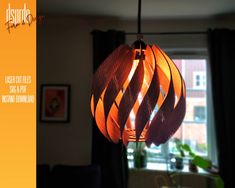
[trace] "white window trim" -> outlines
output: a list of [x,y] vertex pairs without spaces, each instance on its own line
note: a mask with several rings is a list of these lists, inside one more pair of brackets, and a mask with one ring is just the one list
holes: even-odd
[[211,75],[210,62],[208,57],[208,55],[206,59],[207,61],[207,83],[211,83],[209,84],[207,84],[207,125],[209,130],[211,130],[212,131],[207,131],[208,152],[208,156],[212,161],[215,165],[218,165],[218,158],[216,136],[215,129],[214,112],[214,108],[212,96],[212,80]]

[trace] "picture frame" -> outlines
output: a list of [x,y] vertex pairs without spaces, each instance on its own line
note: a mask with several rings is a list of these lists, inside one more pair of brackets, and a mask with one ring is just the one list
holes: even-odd
[[70,85],[47,84],[46,84],[42,84],[41,87],[40,116],[40,120],[43,122],[61,122],[61,123],[65,122],[69,122],[70,116],[70,109],[69,111],[70,105]]

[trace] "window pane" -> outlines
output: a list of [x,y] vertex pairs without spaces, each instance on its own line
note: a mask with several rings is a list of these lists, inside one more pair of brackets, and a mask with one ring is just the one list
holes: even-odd
[[205,121],[205,107],[203,106],[194,106],[194,120],[197,121]]

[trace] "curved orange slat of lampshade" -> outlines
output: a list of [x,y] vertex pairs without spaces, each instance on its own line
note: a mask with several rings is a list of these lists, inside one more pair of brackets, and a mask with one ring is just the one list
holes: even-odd
[[142,86],[144,76],[144,72],[143,61],[141,60],[139,60],[139,62],[135,72],[129,84],[126,89],[120,103],[119,108],[119,119],[118,117],[119,123],[120,129],[122,135],[125,125],[125,124],[134,105],[136,101],[140,90]]
[[121,138],[120,127],[118,124],[118,109],[116,101],[112,106],[110,110],[109,117],[108,115],[107,128],[108,134],[109,134],[111,139],[114,143],[118,143]]
[[[167,121],[167,124],[169,128],[168,131],[168,137],[165,138],[165,140],[168,140],[177,130],[180,126],[184,118],[186,109],[186,101],[184,95],[181,95],[181,96],[177,104],[174,109],[174,113],[172,113],[172,114]],[[185,90],[184,88],[185,86],[182,87],[182,92],[186,91]],[[183,85],[183,82],[182,83]]]
[[125,127],[123,131],[122,136],[121,136],[123,144],[127,146],[127,145],[131,139],[133,135],[134,125],[130,117],[131,116],[129,116],[126,122]]
[[121,137],[120,130],[118,123],[113,119],[111,113],[108,117],[107,122],[107,127],[106,125],[107,131],[109,136],[112,141],[112,142],[117,143],[119,142]]
[[144,63],[144,81],[142,85],[141,93],[142,97],[143,98],[145,94],[146,94],[149,87],[151,83],[153,76],[155,68],[154,54],[153,53],[150,46],[148,45],[146,45],[146,50],[144,52],[145,56]]
[[128,76],[128,80],[127,78],[123,85],[123,87],[119,92],[115,100],[115,103],[118,107],[122,99],[123,95],[127,88],[133,76],[138,65],[138,62],[140,61],[134,60],[132,62],[131,60],[132,66],[131,70]]
[[[164,143],[175,133],[181,124],[184,118],[186,107],[186,103],[185,98],[182,94],[179,101],[177,104],[174,109],[174,112],[169,115],[164,124],[160,124],[157,128],[158,131],[156,136],[154,140],[153,138],[153,143],[155,143],[157,145]],[[184,89],[184,86],[183,87]]]
[[125,146],[127,146],[130,140],[130,133],[128,131],[124,131],[122,135],[122,141]]
[[[160,107],[162,104],[164,100],[167,93],[168,93],[170,83],[170,79],[169,81],[166,75],[158,65],[156,66],[157,68],[157,72],[159,81],[157,82],[159,82],[160,92],[159,97],[157,103],[158,108],[160,108]],[[161,83],[163,84],[160,84]]]
[[[142,84],[141,89],[139,93],[140,99],[138,96],[138,100],[136,102],[138,105],[138,107],[147,93],[153,77],[154,72],[153,69],[155,68],[154,63],[154,57],[151,49],[149,45],[146,46],[145,55],[145,59],[143,60],[144,70],[144,79]],[[135,108],[135,115],[137,114],[138,108]]]
[[162,53],[165,57],[169,63],[170,66],[173,74],[172,73],[173,77],[174,89],[176,92],[176,94],[178,98],[177,102],[175,106],[179,103],[180,99],[180,97],[184,96],[183,97],[184,99],[186,98],[185,83],[180,72],[177,67],[170,58],[166,55],[164,51],[161,50]]
[[168,56],[160,49],[161,52],[164,56],[168,62],[172,73],[172,77],[174,88],[175,93],[177,97],[176,99],[177,99],[175,104],[177,104],[179,100],[181,94],[182,82],[181,83],[182,78],[178,69],[176,66]]
[[160,92],[161,90],[157,103],[158,108],[160,108],[169,90],[170,86],[170,81],[171,73],[170,68],[166,60],[159,50],[154,44],[152,47],[156,60],[156,64],[158,77],[159,81],[159,85],[161,89]]
[[105,116],[107,120],[108,116],[111,107],[115,101],[116,98],[118,94],[122,89],[125,82],[126,81],[131,70],[134,58],[134,55],[130,56],[131,54],[132,53],[128,53],[121,56],[120,56],[119,60],[121,63],[116,71],[113,76],[111,80],[108,84],[104,97],[103,104],[104,102]]
[[[158,111],[155,115],[150,124],[146,137],[146,142],[147,146],[150,146],[153,142],[156,146],[162,143],[161,141],[162,135],[161,135],[163,131],[167,130],[167,127],[165,126],[166,118],[169,118],[169,114],[173,111],[174,107],[175,100],[175,96],[172,78],[170,67],[168,63],[162,54],[159,50],[159,49],[154,46],[152,48],[156,57],[157,61],[157,64],[161,69],[167,77],[169,77],[170,82],[168,91],[161,106],[160,106]],[[160,85],[162,85],[163,84],[160,79]]]
[[142,100],[140,101],[141,103],[143,99],[147,93],[150,85],[152,81],[154,73],[155,67],[155,65],[154,56],[150,46],[148,45],[147,44],[145,52],[144,69],[144,81],[142,85],[142,87],[140,93],[142,97]]
[[[132,51],[128,45],[122,45],[119,47],[111,53],[99,67],[95,73],[93,77],[92,89],[92,93],[94,97],[94,110],[96,109],[96,106],[101,94],[107,86],[108,82],[109,83],[113,76],[116,71],[122,62],[122,61],[119,60],[120,56],[124,54],[128,54],[131,59],[133,56]],[[95,114],[94,112],[92,113]]]
[[[144,79],[140,93],[139,92],[140,98],[138,98],[139,105],[141,104],[144,98],[148,91],[153,78],[154,72],[152,69],[152,66],[150,66],[149,62],[145,60],[144,63]],[[137,113],[138,112],[134,113],[137,114]]]
[[156,66],[155,63],[155,57],[152,50],[151,46],[147,45],[146,47],[145,54],[145,65],[147,65],[151,67],[147,69],[152,69],[150,70],[148,71],[153,73],[152,74],[152,75],[154,74],[155,66]]
[[94,95],[92,93],[91,98],[90,106],[92,115],[94,118],[94,110],[95,112],[94,105]]
[[[163,104],[162,108],[159,109],[159,114],[153,119],[152,124],[156,126],[151,126],[151,129],[149,129],[148,136],[148,144],[151,144],[151,142],[157,145],[161,144],[167,141],[176,131],[179,127],[183,120],[185,113],[185,97],[183,96],[181,91],[183,91],[184,86],[183,82],[184,82],[178,70],[174,64],[171,60],[160,48],[154,50],[159,50],[167,61],[171,70],[172,81],[171,84],[169,92]],[[177,99],[175,104],[172,109],[173,101],[173,97],[174,99],[176,94],[178,99]],[[171,103],[171,105],[170,105],[166,103]],[[161,119],[162,117],[160,116],[163,116],[163,120]]]
[[156,105],[160,90],[159,85],[159,81],[157,73],[156,62],[155,58],[153,54],[152,49],[147,47],[146,50],[146,58],[145,62],[146,64],[150,64],[154,63],[155,64],[154,68],[154,72],[152,76],[151,82],[150,84],[147,92],[143,99],[143,100],[137,113],[135,122],[136,126],[136,141],[138,141],[143,130],[146,125],[146,124],[150,119],[151,113],[152,113],[154,108]]
[[123,95],[123,91],[121,90],[120,90],[115,100],[115,103],[118,107],[119,105]]
[[165,58],[164,58],[157,47],[156,49],[153,45],[152,49],[155,55],[156,60],[156,64],[158,79],[159,86],[160,88],[160,92],[159,97],[157,103],[158,110],[160,108],[164,101],[169,90],[170,86],[170,79],[171,75],[170,68]]
[[[110,137],[108,135],[105,124],[105,116],[103,103],[102,99],[103,97],[101,97],[98,101],[97,106],[96,104],[95,115],[95,120],[98,127],[102,134],[109,140],[110,140]],[[104,93],[103,91],[102,96],[104,95]]]
[[175,92],[176,90],[177,100],[175,104],[174,111],[174,112],[167,120],[169,128],[169,133],[167,134],[171,134],[168,136],[171,137],[177,130],[181,124],[184,118],[186,110],[186,97],[185,84],[183,79],[177,67],[176,66],[168,56],[162,51],[162,52],[168,61],[172,71],[174,86]]

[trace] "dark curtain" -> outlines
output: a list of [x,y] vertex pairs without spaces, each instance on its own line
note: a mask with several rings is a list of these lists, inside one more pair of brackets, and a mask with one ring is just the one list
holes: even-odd
[[[127,162],[126,149],[121,143],[117,144],[114,144],[108,141],[101,133],[97,127],[95,121],[93,121],[93,129],[92,134],[93,132],[92,149],[92,163],[100,165],[101,169],[101,182],[102,188],[127,188],[128,167]],[[99,66],[111,52],[121,44],[125,43],[125,35],[123,32],[115,31],[110,31],[104,32],[96,30],[92,32],[93,38],[93,66],[95,71]]]
[[235,106],[235,77],[234,79],[235,71],[235,30],[223,29],[215,29],[209,31],[209,42],[210,58],[212,79],[213,99],[214,105],[215,121],[217,141],[218,151],[219,168],[220,174],[224,181],[226,188],[234,188],[235,186],[234,176],[235,164],[235,158],[234,154],[235,148],[235,136],[233,131],[235,126],[234,120]]

